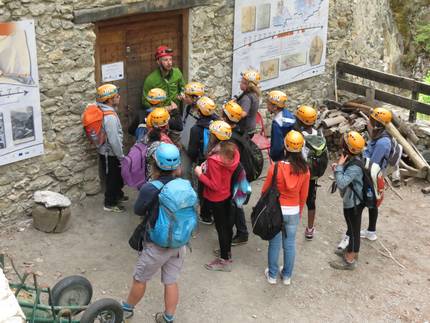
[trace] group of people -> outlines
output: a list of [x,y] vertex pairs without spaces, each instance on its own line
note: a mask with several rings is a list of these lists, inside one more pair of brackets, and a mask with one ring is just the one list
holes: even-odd
[[[149,75],[144,85],[143,106],[129,130],[137,139],[147,145],[147,181],[140,189],[133,211],[151,226],[155,223],[159,206],[157,198],[160,191],[151,181],[156,180],[164,184],[178,177],[194,179],[194,185],[199,197],[200,222],[209,225],[215,223],[219,246],[214,251],[215,259],[204,265],[207,270],[228,272],[232,270],[232,246],[248,242],[248,231],[243,208],[232,203],[232,182],[235,172],[242,163],[241,146],[242,140],[252,140],[256,126],[256,115],[260,105],[261,93],[259,89],[260,75],[256,70],[243,71],[240,87],[243,93],[222,105],[219,114],[214,100],[205,95],[205,86],[197,82],[185,83],[179,70],[172,67],[172,50],[165,46],[160,46],[155,55],[159,68]],[[262,190],[263,194],[274,180],[278,188],[284,228],[269,242],[267,267],[264,274],[269,284],[276,284],[279,275],[284,285],[290,285],[294,267],[296,234],[305,203],[307,206],[307,225],[304,233],[306,240],[312,240],[315,234],[316,203],[318,179],[309,163],[310,149],[306,143],[311,136],[322,136],[315,127],[319,111],[310,106],[302,105],[292,112],[287,107],[288,96],[282,91],[275,90],[268,93],[266,102],[268,111],[273,115],[270,151],[271,162]],[[370,117],[368,127],[370,139],[367,145],[362,135],[353,131],[346,133],[342,139],[339,161],[331,165],[337,186],[341,193],[347,230],[335,253],[340,256],[339,261],[330,262],[331,268],[350,271],[356,267],[360,244],[360,236],[375,241],[378,207],[369,209],[369,229],[361,231],[361,217],[365,206],[363,194],[364,168],[361,162],[365,156],[385,170],[393,143],[384,126],[391,121],[391,113],[383,108],[375,108]],[[173,322],[178,302],[178,291],[177,280],[183,264],[186,247],[172,248],[157,247],[144,232],[144,244],[133,275],[133,282],[127,300],[123,302],[123,309],[128,317],[132,316],[134,308],[144,295],[147,283],[161,268],[161,280],[165,287],[165,311],[156,314],[155,322]],[[108,112],[119,106],[119,93],[115,85],[107,84],[98,88],[97,96],[98,104],[105,112],[103,125],[108,139],[98,150],[106,183],[104,210],[118,212],[125,211],[121,202],[127,199],[122,190],[123,183],[120,178],[120,162],[124,155],[122,148],[122,129],[117,114]],[[281,245],[284,253],[284,265],[279,268],[278,261]]]

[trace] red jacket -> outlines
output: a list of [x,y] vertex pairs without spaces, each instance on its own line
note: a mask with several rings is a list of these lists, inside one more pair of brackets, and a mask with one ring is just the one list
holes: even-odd
[[220,155],[216,153],[209,155],[205,165],[206,169],[199,179],[204,185],[203,196],[206,199],[212,202],[218,202],[223,201],[230,197],[231,193],[231,179],[232,175],[239,163],[240,159],[240,155],[238,150],[236,147],[233,160],[227,161],[222,159]]
[[[309,169],[306,173],[297,174],[293,174],[290,163],[282,161],[278,163],[278,170],[276,182],[280,194],[279,201],[281,206],[300,206],[300,214],[301,214],[308,195],[310,175]],[[268,171],[267,177],[262,189],[263,193],[270,187],[274,170],[274,164],[272,164]]]

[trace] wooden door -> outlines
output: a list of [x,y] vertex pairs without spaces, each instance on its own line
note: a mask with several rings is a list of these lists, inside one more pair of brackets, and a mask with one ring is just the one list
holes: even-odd
[[[136,109],[141,108],[141,103],[143,83],[148,74],[158,67],[154,57],[155,50],[160,45],[166,45],[174,49],[174,65],[180,68],[186,74],[187,66],[186,62],[187,54],[188,10],[182,10],[169,12],[145,14],[98,23],[96,27],[96,81],[99,86],[101,79],[101,65],[117,62],[124,62],[124,79],[111,82],[120,87],[121,102],[119,112],[120,119],[125,133]],[[127,136],[125,142],[127,147],[132,144],[132,137]]]

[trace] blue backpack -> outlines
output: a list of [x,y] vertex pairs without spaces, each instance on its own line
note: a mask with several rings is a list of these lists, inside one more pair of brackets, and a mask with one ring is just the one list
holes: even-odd
[[177,178],[165,184],[157,180],[151,182],[160,192],[158,196],[159,200],[159,213],[154,227],[149,230],[149,237],[154,244],[165,248],[178,248],[185,245],[189,242],[192,233],[197,225],[197,216],[195,208],[197,201],[197,194],[193,189],[190,182],[181,178]]

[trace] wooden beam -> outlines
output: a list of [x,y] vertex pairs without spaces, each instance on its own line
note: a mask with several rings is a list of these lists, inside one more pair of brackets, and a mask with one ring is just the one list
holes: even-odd
[[[410,99],[405,97],[390,93],[380,90],[375,89],[375,100],[381,101],[387,103],[394,105],[425,114],[430,115],[430,105]],[[348,81],[344,79],[338,78],[338,89],[348,91],[362,96],[366,96],[366,91],[369,87],[363,85]]]
[[428,95],[430,95],[430,84],[428,84],[411,79],[379,71],[374,69],[366,68],[358,66],[342,61],[338,61],[336,65],[336,70],[340,73],[344,73],[353,75],[388,85],[409,90]]
[[176,10],[185,9],[198,6],[211,5],[213,1],[205,0],[153,0],[149,1],[101,7],[88,9],[83,9],[74,11],[74,18],[73,22],[76,24],[92,23],[119,17],[143,13],[158,12]]

